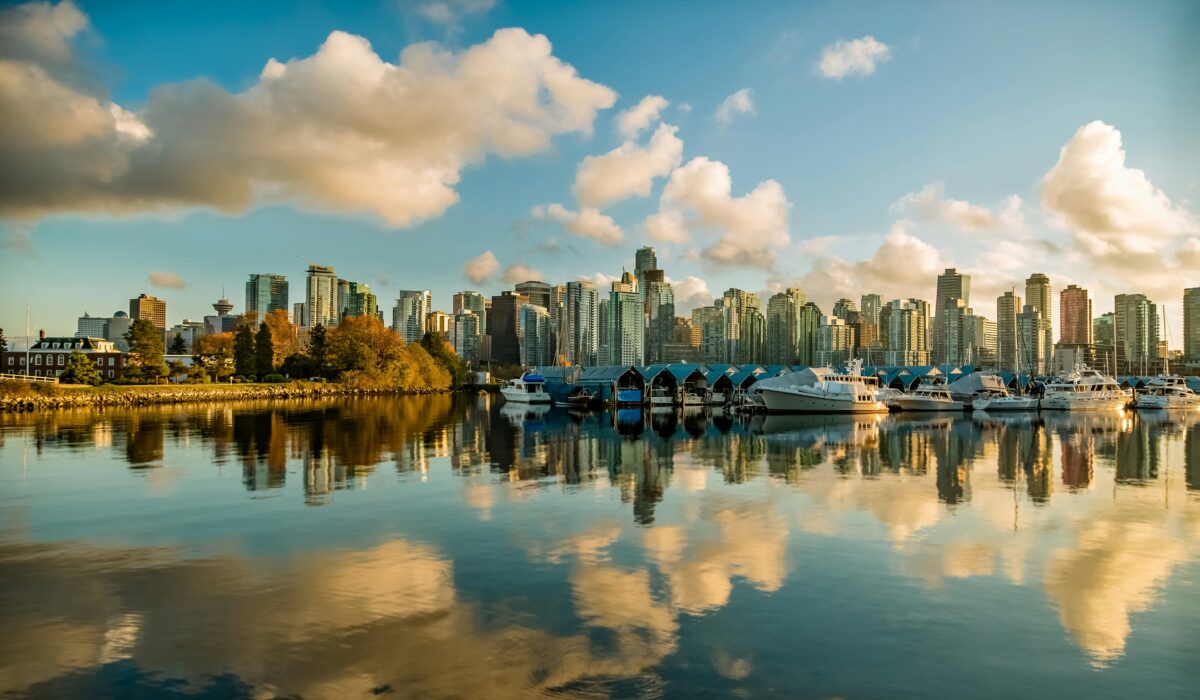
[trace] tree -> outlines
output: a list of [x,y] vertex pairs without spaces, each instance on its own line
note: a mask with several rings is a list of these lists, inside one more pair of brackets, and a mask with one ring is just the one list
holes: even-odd
[[181,334],[176,334],[172,339],[168,350],[168,354],[175,355],[185,354],[187,351],[186,342]]
[[448,371],[455,386],[460,386],[466,383],[468,378],[468,371],[466,366],[453,350],[452,346],[437,334],[428,332],[422,338],[420,344],[428,352],[430,356]]
[[318,324],[309,331],[308,345],[306,353],[311,363],[311,371],[318,376],[325,376],[328,371],[329,353],[327,331],[323,324]]
[[397,389],[407,391],[443,390],[451,387],[452,381],[449,371],[431,356],[420,343],[407,344],[376,317],[348,317],[327,334],[327,354],[330,370],[340,375],[342,381],[351,385],[375,389]]
[[68,358],[63,371],[59,376],[59,382],[67,384],[84,384],[94,386],[100,384],[102,380],[101,375],[94,362],[79,350],[74,350]]
[[272,333],[267,323],[263,321],[260,325],[255,338],[256,369],[259,377],[274,373],[275,368]]
[[214,382],[218,382],[223,378],[229,376],[233,371],[233,334],[228,332],[206,335],[198,338],[193,348],[193,355],[197,365],[203,367]]
[[6,338],[4,334],[3,328],[0,328],[0,353],[6,352],[8,348]]
[[233,342],[233,357],[236,374],[243,377],[251,377],[256,374],[257,364],[254,335],[250,325],[241,323],[236,329]]
[[288,313],[283,310],[276,310],[267,314],[264,321],[270,329],[271,339],[274,357],[271,363],[277,367],[281,366],[285,359],[299,352],[299,346],[295,324],[291,323]]
[[163,357],[163,336],[161,330],[147,319],[135,319],[124,336],[130,349],[124,372],[125,377],[138,381],[156,381],[167,373]]

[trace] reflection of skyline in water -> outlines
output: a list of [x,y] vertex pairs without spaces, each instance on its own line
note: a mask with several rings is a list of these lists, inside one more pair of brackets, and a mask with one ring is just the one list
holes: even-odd
[[[320,698],[366,693],[389,685],[403,693],[497,697],[535,690],[663,692],[671,659],[687,650],[687,628],[751,596],[793,596],[815,572],[796,568],[797,551],[818,547],[849,554],[876,542],[891,552],[892,574],[917,583],[931,597],[965,582],[1035,591],[1087,662],[1109,670],[1122,660],[1143,616],[1153,612],[1182,567],[1194,567],[1200,538],[1200,415],[903,417],[772,416],[741,420],[695,412],[578,413],[498,405],[487,397],[436,396],[223,407],[3,416],[0,451],[6,466],[47,456],[114,455],[154,498],[188,498],[192,470],[236,468],[244,495],[305,515],[283,555],[251,555],[240,547],[194,552],[127,529],[112,535],[59,524],[48,541],[37,501],[7,513],[0,535],[0,565],[22,583],[89,580],[87,590],[61,615],[39,616],[61,605],[62,588],[10,589],[0,621],[5,659],[15,658],[21,643],[38,648],[39,664],[0,663],[0,690],[39,684],[49,694],[87,681],[70,675],[135,660],[138,668],[213,686],[232,681]],[[443,507],[452,519],[404,527],[355,513],[358,492],[380,499],[398,480],[394,509]],[[541,608],[479,591],[479,576],[506,579],[508,595],[531,583],[521,572],[562,569],[544,595],[558,622],[540,619]],[[747,649],[721,648],[709,653],[710,672],[735,685],[769,673],[770,662]],[[481,527],[512,533],[503,559],[472,546]],[[481,655],[508,659],[495,679],[471,664]],[[342,544],[303,543],[305,531],[331,537],[355,521]],[[368,652],[328,657],[332,643]],[[204,629],[204,644],[179,630]],[[833,557],[827,576],[842,576]],[[359,526],[376,533],[359,541]]]

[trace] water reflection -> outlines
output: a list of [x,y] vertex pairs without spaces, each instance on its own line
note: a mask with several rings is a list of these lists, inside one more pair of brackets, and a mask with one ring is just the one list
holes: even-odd
[[[1200,415],[1178,413],[940,417],[727,416],[702,410],[586,412],[500,404],[490,397],[439,396],[404,399],[375,398],[0,416],[4,519],[0,525],[0,689],[59,696],[143,686],[156,692],[341,697],[394,691],[411,696],[505,697],[522,693],[658,695],[698,672],[689,634],[705,642],[705,665],[732,688],[772,687],[772,653],[750,636],[730,649],[695,625],[742,601],[741,616],[769,625],[738,590],[761,602],[812,585],[814,571],[846,588],[823,592],[831,606],[856,604],[847,596],[877,596],[887,580],[865,581],[862,566],[886,553],[893,583],[917,583],[920,595],[896,603],[915,606],[955,586],[954,604],[988,609],[989,600],[1016,588],[1036,590],[1087,663],[1110,671],[1182,571],[1195,572],[1200,537]],[[146,498],[163,496],[167,472],[180,510],[159,511],[155,526],[138,529],[101,501],[120,479],[146,480]],[[81,517],[64,504],[88,502],[42,463],[97,485],[97,516]],[[80,465],[97,455],[116,456],[128,468],[124,475]],[[224,468],[236,469],[246,500],[202,485],[227,483]],[[1027,614],[992,622],[1034,634],[1037,604]],[[237,520],[224,530],[197,515],[221,509]],[[392,496],[360,499],[397,482]]]

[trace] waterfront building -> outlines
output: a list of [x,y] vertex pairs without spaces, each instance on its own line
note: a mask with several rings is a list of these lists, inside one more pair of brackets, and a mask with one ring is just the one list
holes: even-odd
[[884,353],[886,365],[922,366],[930,363],[929,334],[929,305],[927,301],[911,298],[906,300],[897,299],[890,302],[881,313],[881,323],[886,315],[887,323],[887,348]]
[[844,321],[849,321],[849,314],[853,312],[857,312],[857,308],[855,302],[848,298],[841,298],[836,301],[832,309],[832,316],[840,319]]
[[165,334],[165,342],[164,349],[168,349],[173,342],[175,337],[182,337],[184,341],[188,354],[192,352],[195,342],[201,337],[207,334],[207,324],[203,321],[192,321],[185,318],[181,323],[177,324],[168,330]]
[[843,319],[836,316],[830,316],[824,319],[818,330],[817,353],[816,364],[826,366],[835,367],[843,365],[851,359],[854,351],[854,334],[850,325]]
[[1060,342],[1069,345],[1090,345],[1094,342],[1092,308],[1092,301],[1087,290],[1072,284],[1060,292]]
[[955,365],[965,364],[967,355],[966,339],[968,319],[973,316],[973,312],[960,297],[946,300],[934,321],[940,331],[940,336],[942,343],[942,354],[940,362]]
[[692,313],[693,337],[695,345],[706,362],[721,362],[721,356],[723,345],[723,325],[720,306],[713,305],[694,309]]
[[609,365],[635,365],[643,363],[644,353],[644,306],[636,278],[626,271],[619,282],[613,282],[608,301],[608,320],[607,329],[608,335]]
[[376,295],[371,293],[369,285],[365,283],[338,279],[338,298],[339,318],[354,317],[377,317],[379,313]]
[[442,340],[449,341],[453,316],[445,312],[439,311],[432,311],[426,316],[425,332],[434,334]]
[[645,360],[647,364],[669,361],[664,351],[666,345],[671,342],[674,329],[675,309],[675,300],[672,285],[666,282],[662,270],[650,269],[645,271],[644,289],[645,339]]
[[998,328],[997,323],[983,316],[971,314],[964,321],[964,335],[963,339],[964,353],[964,362],[980,368],[994,368],[996,363],[997,351]]
[[814,302],[808,301],[799,309],[797,334],[795,363],[806,366],[815,366],[817,362],[819,331],[822,315],[820,308]]
[[1160,371],[1161,365],[1158,360],[1159,332],[1159,316],[1157,306],[1143,294],[1121,294],[1115,296],[1114,311],[1114,331],[1115,359],[1117,372],[1123,374],[1145,374]]
[[480,293],[476,291],[465,290],[453,295],[452,300],[452,313],[456,315],[464,311],[471,311],[476,315],[480,323],[480,330],[481,334],[486,327],[486,323],[488,300]]
[[0,366],[3,372],[43,377],[55,377],[61,374],[71,353],[77,351],[86,355],[96,366],[103,380],[111,381],[119,377],[124,366],[125,354],[111,341],[96,337],[47,337],[42,330],[37,341],[26,350],[12,350],[0,354]]
[[281,310],[286,312],[288,308],[289,287],[285,276],[271,273],[251,273],[245,287],[245,312],[257,312],[259,318],[263,319],[268,314],[273,311]]
[[74,337],[81,338],[90,337],[105,338],[108,331],[109,318],[103,317],[92,317],[86,311],[85,314],[77,319],[77,329]]
[[1048,276],[1042,273],[1033,273],[1026,280],[1026,288],[1025,302],[1040,313],[1041,332],[1043,337],[1041,342],[1045,357],[1036,370],[1045,373],[1050,371],[1049,363],[1051,350],[1054,346],[1054,337],[1052,319],[1052,290]]
[[796,362],[799,355],[800,313],[807,301],[805,294],[797,288],[788,288],[769,297],[767,308],[764,353],[764,362],[770,364],[790,364]]
[[962,300],[964,306],[970,306],[970,276],[959,272],[954,268],[948,268],[937,278],[932,346],[933,363],[944,363],[950,361],[946,358],[961,355],[961,346],[952,349],[946,344],[954,340],[961,340],[961,329],[951,333],[947,333],[949,322],[943,320],[944,313],[955,304],[954,299]]
[[455,352],[463,362],[471,366],[477,366],[479,359],[479,343],[481,326],[479,317],[475,312],[469,309],[462,309],[454,314],[451,325],[450,340]]
[[[1018,363],[1019,340],[1017,324],[1017,316],[1021,309],[1021,297],[1010,291],[997,298],[997,368],[1002,371],[1014,371]],[[1025,370],[1031,369],[1026,365]]]
[[306,328],[311,328],[320,325],[327,327],[336,326],[339,318],[338,297],[338,279],[334,267],[309,264],[306,279],[306,296],[302,326]]
[[1016,319],[1018,339],[1017,350],[1019,354],[1021,371],[1026,371],[1032,374],[1044,374],[1050,372],[1047,364],[1049,349],[1046,345],[1046,336],[1040,310],[1031,304],[1025,304]]
[[500,365],[519,365],[521,361],[519,333],[519,314],[522,305],[529,303],[528,297],[509,291],[503,291],[500,295],[492,297],[491,306],[487,314],[486,325],[489,347],[489,355],[491,362]]
[[1182,351],[1184,361],[1191,364],[1200,365],[1200,287],[1184,289],[1183,300],[1183,342]]
[[392,328],[405,342],[412,343],[419,342],[423,336],[425,331],[427,318],[431,312],[431,294],[429,290],[399,290],[393,311]]
[[161,330],[166,330],[167,324],[166,302],[154,296],[143,293],[136,298],[129,300],[129,315],[132,320],[138,320],[143,319],[148,320]]
[[565,345],[566,356],[564,360],[568,365],[591,366],[597,365],[600,333],[599,298],[598,290],[592,282],[580,280],[566,283],[561,325],[566,340],[559,343],[560,347]]
[[720,309],[722,347],[718,350],[720,358],[714,361],[734,364],[755,363],[761,361],[765,330],[765,318],[762,313],[760,299],[757,294],[730,287],[714,305]]
[[521,304],[518,316],[518,335],[521,365],[525,367],[536,367],[552,365],[554,350],[550,313],[543,305],[529,302]]

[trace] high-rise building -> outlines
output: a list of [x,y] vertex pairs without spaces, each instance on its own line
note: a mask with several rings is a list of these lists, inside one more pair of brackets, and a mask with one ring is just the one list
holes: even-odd
[[303,327],[312,328],[318,325],[329,327],[337,325],[340,314],[338,306],[338,280],[334,267],[309,264],[306,279],[306,297],[304,312]]
[[245,287],[245,294],[246,298],[245,307],[246,312],[256,312],[261,319],[271,312],[277,310],[288,311],[289,289],[286,277],[282,275],[267,273],[255,273],[250,275]]
[[166,320],[167,316],[166,307],[166,302],[154,296],[143,293],[136,298],[129,301],[129,315],[132,320],[147,319],[161,330],[167,330]]
[[581,280],[566,283],[565,297],[563,302],[561,326],[566,338],[558,343],[559,347],[565,347],[566,353],[565,362],[571,365],[588,366],[596,366],[599,341],[599,294],[593,283]]
[[858,310],[854,301],[848,298],[841,298],[836,301],[832,310],[832,316],[840,319],[844,321],[848,321],[849,314]]
[[525,296],[529,299],[528,303],[540,306],[549,312],[552,308],[552,285],[544,282],[536,281],[526,281],[515,285],[515,292]]
[[1049,365],[1051,350],[1054,346],[1054,336],[1052,318],[1052,292],[1049,277],[1042,273],[1033,273],[1026,279],[1026,293],[1025,302],[1039,312],[1042,326],[1041,330],[1043,337],[1041,343],[1045,350],[1046,360],[1037,370],[1041,372],[1050,372]]
[[108,331],[108,327],[110,318],[104,317],[93,317],[86,313],[77,319],[77,330],[74,337],[79,338],[105,338]]
[[897,299],[890,302],[881,312],[881,334],[883,321],[887,319],[887,348],[884,353],[886,365],[922,366],[930,363],[929,337],[929,305],[927,301],[912,298],[905,300]]
[[429,290],[399,290],[393,310],[392,330],[401,336],[406,342],[411,343],[419,342],[424,334],[428,316],[431,312],[431,294]]
[[657,262],[655,250],[651,247],[642,247],[637,250],[635,254],[635,269],[634,274],[639,284],[643,284],[644,271],[657,269]]
[[478,350],[480,335],[480,321],[478,315],[470,309],[462,309],[453,314],[450,335],[450,341],[454,348],[455,353],[466,363],[471,366],[476,366],[479,360]]
[[943,354],[941,361],[948,364],[962,365],[967,363],[967,352],[966,335],[970,330],[966,326],[970,323],[969,319],[973,316],[973,312],[962,298],[953,298],[946,301],[935,320],[940,332]]
[[518,336],[522,367],[537,367],[553,365],[554,349],[550,313],[542,304],[525,303],[520,306],[519,314]]
[[1049,349],[1046,344],[1045,326],[1039,309],[1030,304],[1024,304],[1022,312],[1017,314],[1017,333],[1018,337],[1017,350],[1020,360],[1020,371],[1032,374],[1044,374],[1050,371],[1047,363],[1049,359]]
[[1091,345],[1093,341],[1092,301],[1087,290],[1072,284],[1060,292],[1060,343],[1074,345]]
[[1092,323],[1093,335],[1093,340],[1097,353],[1105,360],[1102,364],[1106,369],[1107,374],[1116,374],[1115,361],[1116,357],[1115,342],[1115,313],[1108,312],[1095,318]]
[[644,356],[644,306],[636,278],[626,271],[622,276],[621,281],[612,283],[608,301],[608,328],[609,364],[618,365],[637,365],[642,363]]
[[597,312],[597,341],[596,364],[607,364],[611,356],[609,345],[609,299],[607,295],[600,295],[598,291]]
[[1015,371],[1021,358],[1017,355],[1020,350],[1017,323],[1017,316],[1022,307],[1021,297],[1010,291],[997,298],[997,368],[1002,371]]
[[863,294],[860,300],[860,312],[862,315],[862,321],[868,322],[878,327],[880,320],[880,312],[883,306],[882,299],[879,294]]
[[1114,340],[1117,372],[1121,374],[1145,374],[1161,371],[1161,366],[1158,360],[1159,329],[1158,307],[1143,294],[1122,294],[1115,297],[1114,312]]
[[675,300],[672,285],[666,282],[663,272],[657,269],[644,270],[645,281],[643,290],[644,294],[644,308],[646,329],[645,334],[645,363],[655,363],[668,361],[664,351],[666,346],[671,340],[674,328],[675,310]]
[[799,309],[797,337],[797,347],[795,363],[805,366],[815,366],[817,362],[819,331],[822,315],[820,308],[814,302],[808,301]]
[[432,311],[426,316],[425,329],[425,333],[432,333],[444,340],[449,341],[453,316],[441,311]]
[[1185,362],[1192,363],[1200,363],[1200,287],[1184,289],[1183,300],[1183,344],[1182,349]]
[[831,316],[824,319],[818,330],[818,341],[817,364],[834,367],[844,364],[850,360],[853,353],[854,335],[852,328],[845,320],[836,316]]
[[453,295],[452,300],[452,313],[458,314],[464,311],[470,311],[476,314],[480,324],[480,329],[481,335],[486,325],[486,312],[488,301],[483,295],[475,291],[464,290]]
[[722,362],[724,344],[723,339],[723,322],[721,316],[722,309],[718,305],[694,308],[691,316],[697,347],[701,356],[706,362]]
[[[932,350],[933,363],[951,362],[948,358],[961,355],[961,347],[952,349],[947,346],[947,325],[943,320],[944,311],[953,304],[954,299],[962,300],[964,306],[970,306],[970,275],[959,273],[955,268],[947,268],[937,279]],[[961,330],[955,334],[961,340]]]
[[767,308],[764,357],[764,362],[770,364],[792,364],[799,358],[800,314],[807,300],[805,295],[800,289],[788,288],[769,297]]
[[499,296],[492,296],[491,306],[487,314],[487,334],[490,339],[490,358],[493,363],[500,365],[517,365],[521,363],[520,343],[518,334],[519,330],[519,314],[522,305],[529,303],[527,296],[504,290]]
[[292,323],[297,326],[300,327],[304,326],[305,318],[305,314],[306,302],[297,302],[292,304]]
[[762,313],[759,295],[731,287],[713,305],[720,310],[720,337],[721,347],[717,349],[718,358],[711,361],[739,364],[761,362],[765,330],[765,318]]
[[338,279],[338,298],[339,318],[354,317],[376,317],[378,312],[377,296],[371,293],[369,285],[364,283]]
[[994,368],[997,356],[997,345],[998,331],[996,322],[979,315],[971,315],[964,321],[964,362],[971,364],[979,368]]

